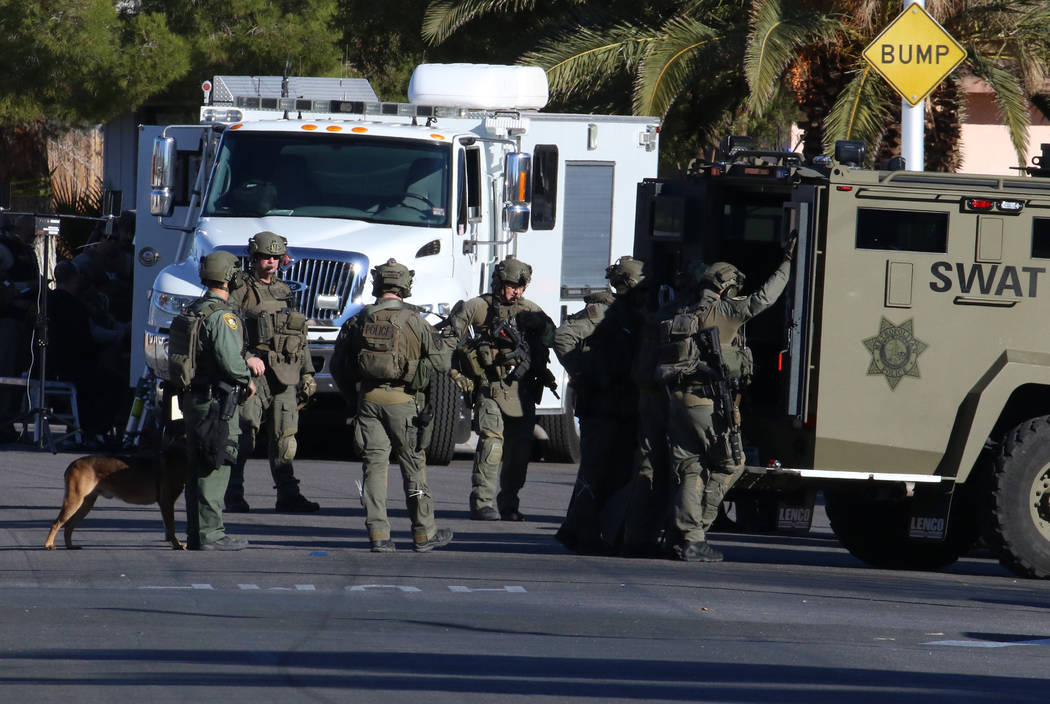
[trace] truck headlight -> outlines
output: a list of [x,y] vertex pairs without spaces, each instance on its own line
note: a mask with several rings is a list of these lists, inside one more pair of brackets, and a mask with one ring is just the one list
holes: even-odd
[[194,301],[197,297],[176,295],[153,291],[151,296],[148,319],[148,324],[156,328],[169,326],[172,318],[179,314],[183,307]]

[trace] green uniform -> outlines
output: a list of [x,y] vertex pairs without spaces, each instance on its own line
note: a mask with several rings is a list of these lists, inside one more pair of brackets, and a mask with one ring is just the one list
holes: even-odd
[[[715,410],[715,403],[705,391],[703,378],[692,378],[669,387],[670,399],[668,422],[668,435],[675,488],[672,504],[673,521],[681,542],[704,542],[707,530],[716,518],[722,500],[744,468],[734,462],[728,439],[729,419]],[[785,259],[758,291],[748,296],[723,298],[708,289],[702,293],[699,303],[687,309],[700,316],[700,327],[717,326],[719,330],[723,355],[728,366],[740,366],[735,360],[739,352],[732,346],[739,330],[746,322],[772,305],[783,292],[790,274],[790,261]]]
[[254,449],[258,432],[265,424],[268,444],[268,459],[279,503],[299,497],[299,480],[294,476],[293,461],[297,451],[296,436],[298,429],[298,392],[303,376],[315,374],[306,335],[306,318],[294,311],[292,290],[277,278],[267,285],[252,273],[241,278],[242,284],[231,291],[229,303],[239,310],[246,326],[249,353],[265,362],[266,370],[262,376],[253,378],[257,393],[245,403],[240,414],[241,432],[237,462],[232,466],[226,500],[244,500],[244,466]]
[[554,337],[554,349],[569,375],[575,398],[575,411],[580,423],[581,458],[573,494],[563,522],[556,536],[564,544],[572,549],[588,552],[601,551],[619,541],[620,520],[614,522],[615,535],[603,534],[601,514],[608,500],[631,479],[636,450],[638,393],[630,376],[643,314],[624,297],[603,292],[587,295],[584,310],[569,317],[557,330]]
[[[180,397],[180,407],[186,420],[190,480],[196,476],[198,499],[197,519],[200,543],[213,543],[226,536],[222,513],[224,497],[230,473],[230,463],[225,463],[219,466],[207,466],[197,450],[197,427],[206,415],[216,396],[215,385],[220,382],[232,385],[248,385],[250,376],[243,354],[244,346],[243,325],[230,304],[214,293],[210,291],[189,306],[191,311],[207,313],[200,330],[200,351],[197,357],[197,368],[190,387]],[[229,422],[228,442],[235,447],[239,435],[238,416],[236,410]]]
[[[503,304],[492,294],[484,294],[457,305],[449,319],[452,330],[459,340],[464,340],[472,327],[476,337],[465,344],[478,359],[480,374],[471,374],[475,384],[475,420],[479,438],[474,460],[470,506],[472,512],[493,507],[494,500],[500,514],[518,513],[520,491],[526,480],[527,466],[531,457],[536,405],[544,389],[537,376],[544,370],[549,349],[553,343],[554,324],[537,304],[522,297],[512,304]],[[515,366],[504,361],[494,345],[488,346],[494,326],[501,320],[512,321],[527,338],[532,349],[532,360],[529,371],[522,380],[508,379]],[[499,495],[495,494],[499,478]]]
[[[419,314],[419,309],[396,298],[381,298],[374,304],[366,307],[340,331],[333,357],[333,377],[346,394],[350,385],[360,384],[357,413],[354,423],[353,438],[356,448],[363,458],[363,500],[369,537],[373,544],[390,540],[390,525],[387,514],[387,494],[389,459],[392,450],[400,466],[414,541],[418,546],[437,534],[431,496],[427,482],[425,453],[419,435],[423,430],[418,416],[424,405],[430,372],[447,373],[450,367],[451,348],[447,347],[435,331]],[[361,353],[366,326],[378,320],[390,320],[390,315],[405,310],[408,315],[393,315],[394,326],[399,328],[395,351],[409,378],[379,378],[363,373],[356,361]]]

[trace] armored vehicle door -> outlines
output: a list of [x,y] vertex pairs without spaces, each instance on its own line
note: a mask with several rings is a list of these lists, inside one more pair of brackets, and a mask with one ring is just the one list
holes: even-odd
[[801,183],[782,167],[750,166],[747,171],[715,174],[708,170],[679,179],[646,180],[639,186],[635,255],[646,261],[654,289],[664,301],[671,297],[681,273],[697,265],[725,261],[733,264],[747,276],[741,296],[756,292],[782,261],[784,245],[793,236],[799,237],[791,279],[784,293],[771,308],[747,323],[743,332],[755,358],[754,378],[747,395],[747,410],[753,420],[783,421],[789,416],[805,422],[809,389],[808,373],[813,321],[812,303],[816,246],[814,233],[821,214],[821,185]]

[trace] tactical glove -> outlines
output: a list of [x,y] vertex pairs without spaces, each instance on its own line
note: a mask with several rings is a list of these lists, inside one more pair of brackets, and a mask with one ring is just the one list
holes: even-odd
[[309,400],[317,392],[317,385],[313,375],[311,374],[302,374],[297,395],[299,401],[303,402]]
[[448,373],[458,388],[463,392],[469,394],[473,392],[475,387],[474,382],[468,377],[464,375],[457,370],[453,369]]

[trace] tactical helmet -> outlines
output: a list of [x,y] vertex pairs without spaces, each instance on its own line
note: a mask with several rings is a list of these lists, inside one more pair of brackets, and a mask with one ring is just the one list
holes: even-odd
[[743,286],[745,275],[733,265],[726,262],[717,262],[705,268],[699,279],[700,285],[710,288],[729,297],[735,296]]
[[528,264],[512,256],[508,256],[494,267],[492,275],[493,290],[496,290],[504,285],[518,285],[524,287],[531,283],[532,267]]
[[621,256],[616,262],[606,268],[605,275],[617,294],[623,294],[636,287],[644,281],[644,262],[629,256]]
[[273,232],[267,231],[263,231],[256,234],[249,239],[249,252],[252,257],[258,254],[284,256],[286,252],[287,239]]
[[402,298],[410,297],[414,272],[392,258],[385,263],[378,265],[371,271],[373,286],[372,292],[373,296],[378,297],[387,292],[393,291]]
[[228,282],[239,269],[239,261],[235,255],[227,251],[220,250],[202,257],[200,262],[199,273],[202,282]]

